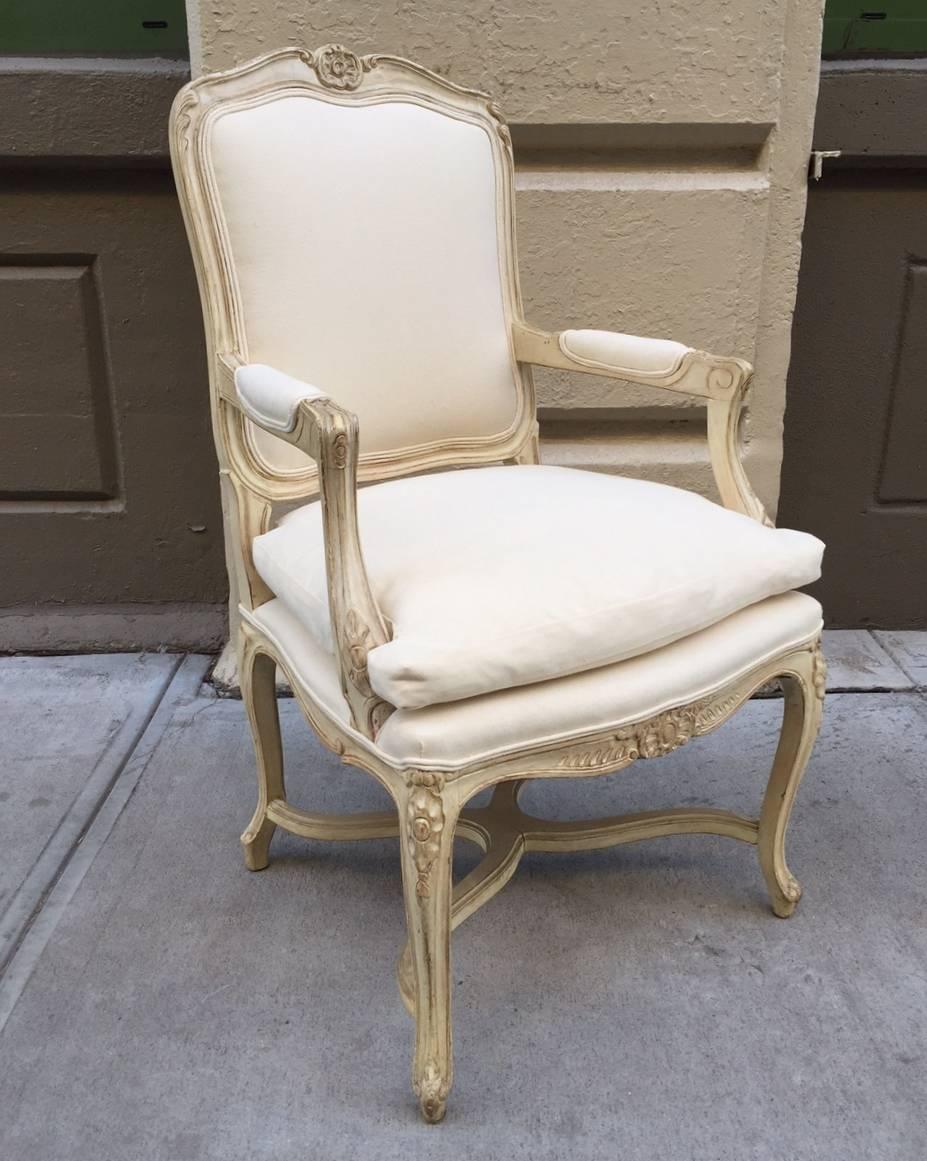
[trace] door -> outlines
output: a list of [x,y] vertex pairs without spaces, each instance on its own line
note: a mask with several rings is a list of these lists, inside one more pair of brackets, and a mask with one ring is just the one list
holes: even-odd
[[842,149],[839,161],[825,162],[822,179],[810,185],[789,377],[779,524],[814,532],[827,542],[824,577],[812,591],[823,601],[829,624],[840,627],[927,628],[927,115],[927,74],[922,63],[899,59],[865,62],[832,61],[824,63],[815,132],[815,149]]
[[0,105],[5,113],[0,155],[0,333],[4,364],[0,380],[0,650],[155,646],[163,642],[208,647],[222,631],[226,585],[217,474],[211,436],[202,320],[193,268],[170,172],[166,125],[171,101],[188,76],[183,0],[153,0],[152,4],[34,0],[0,23],[0,51],[30,54],[0,57]]

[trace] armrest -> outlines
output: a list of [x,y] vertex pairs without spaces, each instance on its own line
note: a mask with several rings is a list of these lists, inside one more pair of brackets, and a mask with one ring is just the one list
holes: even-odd
[[517,322],[512,329],[516,356],[519,361],[554,368],[592,373],[625,381],[708,398],[727,398],[752,376],[752,367],[743,360],[715,356],[674,341],[641,337],[599,330],[569,330],[549,333]]
[[766,524],[771,524],[745,473],[739,454],[740,425],[744,400],[754,369],[745,360],[715,356],[672,341],[646,338],[599,330],[568,330],[557,333],[544,332],[520,322],[513,325],[514,350],[518,361],[552,368],[591,373],[707,399],[709,458],[723,505]]
[[328,397],[316,388],[264,364],[241,364],[234,368],[233,378],[239,405],[249,419],[268,431],[278,435],[293,432],[296,426],[299,404],[304,400],[311,401],[324,399]]
[[316,388],[263,364],[245,365],[235,357],[223,356],[218,359],[218,383],[220,398],[263,429],[301,449],[318,463],[330,615],[340,670],[342,688],[356,728],[372,739],[393,708],[374,693],[368,681],[367,653],[390,639],[387,623],[378,606],[367,576],[359,536],[356,505],[358,449],[358,418]]
[[615,374],[622,372],[629,374],[662,377],[670,376],[679,369],[683,359],[691,349],[678,342],[647,338],[598,330],[567,330],[558,334],[558,345],[562,353],[572,362],[579,363],[591,369],[605,371]]

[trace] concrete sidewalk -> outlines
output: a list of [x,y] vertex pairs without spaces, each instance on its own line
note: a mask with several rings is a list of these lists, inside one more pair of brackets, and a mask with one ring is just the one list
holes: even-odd
[[[244,871],[236,839],[253,806],[253,759],[242,707],[201,685],[208,659],[159,655],[1,660],[4,852],[0,883],[5,966],[0,985],[0,1155],[13,1161],[228,1161],[239,1158],[612,1158],[671,1161],[920,1161],[927,1156],[927,861],[927,719],[925,634],[830,635],[831,687],[824,728],[794,815],[789,858],[807,892],[796,916],[786,923],[771,917],[753,850],[716,838],[676,838],[585,855],[528,857],[505,892],[455,933],[456,1080],[444,1126],[422,1126],[408,1085],[412,1026],[398,999],[394,971],[404,929],[395,844],[321,845],[277,835],[270,869],[257,876]],[[606,779],[537,785],[525,795],[535,809],[566,817],[702,801],[754,812],[773,751],[780,702],[756,699],[720,731],[657,761]],[[301,805],[329,810],[378,809],[384,797],[369,777],[340,764],[316,743],[291,700],[282,703],[291,796]]]

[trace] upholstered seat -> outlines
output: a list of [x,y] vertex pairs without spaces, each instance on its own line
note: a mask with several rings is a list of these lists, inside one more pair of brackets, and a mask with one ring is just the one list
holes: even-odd
[[[636,658],[569,676],[421,709],[400,709],[389,717],[376,739],[376,749],[398,765],[448,770],[500,758],[532,746],[564,746],[570,741],[651,718],[668,709],[708,698],[719,689],[736,682],[759,663],[814,641],[821,632],[822,618],[819,602],[802,593],[790,592],[754,604],[695,634]],[[304,694],[350,729],[350,710],[340,688],[336,661],[282,600],[272,600],[246,616],[273,643]]]
[[[254,742],[258,779],[257,807],[241,838],[247,868],[265,869],[275,828],[321,840],[397,837],[408,937],[398,972],[401,998],[416,1021],[412,1084],[426,1121],[443,1118],[452,1080],[450,931],[504,887],[525,851],[577,851],[672,834],[721,835],[756,845],[774,912],[790,916],[801,894],[785,860],[785,828],[820,722],[824,691],[820,606],[794,589],[818,577],[822,545],[810,535],[774,529],[738,454],[753,367],[679,342],[598,329],[542,330],[523,317],[514,242],[514,165],[509,131],[491,99],[398,58],[327,47],[287,48],[183,87],[172,112],[171,152],[201,292],[210,360],[210,387],[230,578],[230,622],[240,687]],[[599,376],[679,395],[704,406],[708,454],[720,503],[660,484],[541,465],[532,366]],[[783,691],[783,726],[761,807],[755,818],[690,802],[677,808],[582,822],[532,818],[517,803],[525,779],[610,774],[720,727],[756,690],[776,680]],[[391,796],[392,810],[351,816],[321,815],[293,806],[287,797],[275,682],[280,671],[319,738],[334,754],[368,772]],[[454,838],[475,842],[486,855],[457,885],[452,882]],[[555,287],[545,300],[573,316],[575,307]],[[359,1069],[351,1101],[362,1100],[366,1078]],[[619,294],[596,309],[619,310]]]
[[[391,640],[368,652],[370,684],[379,696],[398,708],[418,708],[581,672],[642,654],[702,629],[755,602],[818,578],[823,544],[809,534],[768,527],[692,493],[655,483],[549,466],[483,467],[396,480],[362,489],[357,497],[361,544],[374,596],[391,627]],[[323,647],[333,652],[320,503],[316,501],[292,513],[253,543],[253,559],[259,575]]]

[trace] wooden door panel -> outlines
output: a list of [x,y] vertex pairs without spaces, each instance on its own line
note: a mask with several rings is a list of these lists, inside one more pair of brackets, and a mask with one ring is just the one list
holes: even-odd
[[814,587],[833,626],[927,627],[927,232],[927,171],[887,165],[883,168],[833,169],[809,194],[790,371],[779,523],[813,531],[827,542],[824,579]]
[[891,391],[889,416],[878,489],[878,503],[927,503],[927,473],[924,468],[927,451],[927,262],[909,257],[897,356]]

